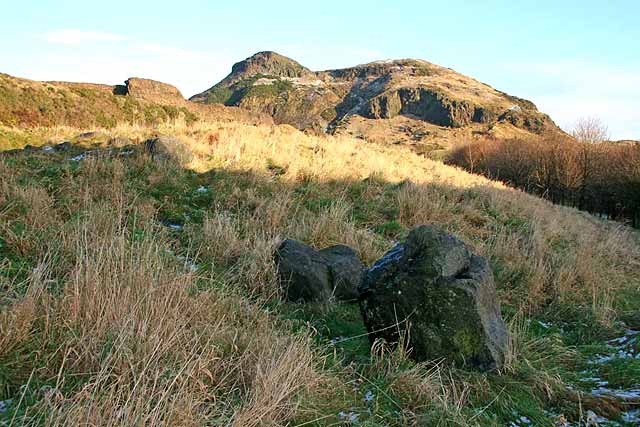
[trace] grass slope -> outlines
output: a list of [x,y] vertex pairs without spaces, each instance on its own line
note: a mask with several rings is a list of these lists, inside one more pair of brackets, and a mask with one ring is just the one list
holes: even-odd
[[[159,82],[137,78],[132,78],[127,81],[127,86],[114,86],[84,83],[50,82],[42,82],[19,78],[0,73],[0,150],[24,147],[26,145],[41,145],[45,142],[38,135],[38,127],[72,126],[88,128],[92,127],[113,128],[121,124],[148,126],[176,122],[190,124],[199,120],[233,121],[252,124],[257,123],[268,124],[273,122],[270,117],[235,108],[229,108],[218,105],[203,106],[186,101],[175,87]],[[127,94],[115,94],[123,91]]]
[[[0,158],[0,402],[10,399],[0,417],[7,425],[164,425],[303,426],[348,425],[377,426],[477,426],[585,424],[592,411],[624,425],[636,399],[594,395],[586,376],[608,380],[612,389],[632,389],[640,383],[639,360],[614,358],[594,364],[591,360],[612,350],[605,342],[628,329],[639,328],[640,255],[637,237],[631,230],[544,201],[480,177],[423,158],[401,147],[380,147],[352,139],[308,136],[284,126],[251,126],[234,123],[198,123],[192,126],[119,127],[103,130],[106,137],[124,136],[137,141],[157,132],[178,135],[197,156],[188,166],[150,160],[139,146],[92,152],[80,161],[69,160],[88,148],[77,146],[64,153],[37,151]],[[379,343],[370,350],[357,307],[346,305],[299,305],[282,302],[272,259],[273,250],[283,237],[294,237],[317,247],[340,243],[352,246],[369,265],[417,224],[436,223],[460,236],[491,262],[514,343],[506,368],[486,375],[454,369],[438,363],[413,363],[403,348],[392,350]],[[39,129],[38,139],[73,138],[81,129]]]

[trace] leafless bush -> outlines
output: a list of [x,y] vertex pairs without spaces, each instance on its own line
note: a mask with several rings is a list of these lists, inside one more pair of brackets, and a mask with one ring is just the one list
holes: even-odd
[[543,196],[556,203],[572,206],[606,218],[627,221],[636,227],[640,226],[640,144],[629,144],[604,142],[605,129],[596,121],[590,120],[581,123],[579,141],[551,136],[543,139],[482,141],[457,148],[449,157],[448,162],[483,175],[506,182],[527,192]]
[[577,120],[571,135],[577,140],[581,142],[592,143],[600,143],[609,140],[608,127],[599,119],[595,117],[584,117]]

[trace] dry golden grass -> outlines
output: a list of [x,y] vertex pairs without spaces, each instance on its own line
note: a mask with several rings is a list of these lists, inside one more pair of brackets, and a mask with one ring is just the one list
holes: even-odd
[[[29,408],[12,425],[39,424],[44,413],[47,425],[194,425],[274,426],[335,419],[338,409],[326,401],[349,402],[350,385],[343,376],[362,376],[356,368],[328,369],[326,359],[307,333],[294,333],[262,304],[280,295],[272,255],[281,238],[293,237],[318,247],[341,243],[352,246],[366,263],[372,263],[390,247],[399,234],[383,235],[373,229],[388,220],[379,213],[391,207],[404,230],[422,223],[437,223],[459,235],[500,269],[500,295],[504,303],[514,307],[521,318],[554,301],[589,304],[600,321],[608,325],[615,319],[615,296],[638,278],[639,254],[635,236],[622,226],[597,220],[572,209],[559,207],[497,183],[424,158],[402,148],[369,145],[355,139],[308,136],[284,126],[252,126],[230,123],[206,123],[188,127],[179,123],[153,128],[121,126],[104,133],[141,140],[155,133],[179,135],[197,156],[187,167],[196,172],[224,175],[229,187],[219,193],[201,221],[185,225],[181,244],[156,222],[159,209],[172,200],[153,201],[130,186],[127,166],[146,173],[144,183],[179,185],[186,173],[173,163],[153,163],[142,155],[128,159],[85,159],[77,172],[67,171],[55,189],[34,183],[21,184],[8,164],[0,160],[0,224],[7,245],[24,256],[36,255],[37,265],[20,284],[0,276],[0,289],[27,288],[26,292],[2,291],[0,301],[0,362],[11,375],[11,388],[45,379],[56,385],[18,395],[19,404]],[[478,425],[478,420],[467,416],[471,396],[489,388],[484,377],[462,382],[443,366],[416,365],[405,370],[406,355],[401,347],[393,352],[374,349],[371,370],[388,384],[398,411],[407,416],[405,426],[421,422],[412,416],[434,405],[456,425]],[[542,347],[546,352],[554,343],[523,340],[525,326],[513,321],[514,348],[504,376],[537,361],[525,359]],[[300,185],[307,183],[306,189],[331,198],[331,202],[311,210],[301,202]],[[171,251],[180,245],[192,259],[208,263],[206,269],[193,272]],[[533,387],[550,396],[560,380],[552,374],[537,376]],[[43,138],[64,138],[80,132],[73,128],[39,129]],[[25,225],[20,233],[8,225],[18,219]]]
[[[351,183],[367,179],[402,185],[398,193],[399,221],[409,227],[425,223],[438,223],[459,234],[473,245],[482,254],[501,261],[516,273],[524,277],[527,284],[527,302],[534,307],[551,299],[588,298],[602,321],[611,322],[612,295],[627,285],[628,273],[637,271],[639,255],[637,242],[631,231],[620,225],[602,222],[576,210],[557,206],[503,185],[424,158],[401,148],[374,146],[352,139],[309,136],[278,127],[255,127],[232,124],[202,125],[189,128],[176,127],[160,129],[161,132],[182,134],[199,157],[190,167],[200,172],[218,168],[270,176],[270,167],[276,165],[281,173],[278,178],[281,182],[292,183],[308,180],[325,183],[338,182]],[[367,262],[374,261],[385,249],[371,234],[350,224],[351,207],[340,202],[307,222],[302,214],[286,212],[288,194],[278,194],[277,208],[258,209],[270,222],[274,214],[282,234],[301,238],[319,247],[338,242],[353,245]],[[281,218],[297,216],[294,227],[283,225]],[[214,133],[219,143],[209,145],[207,137]],[[372,186],[369,197],[374,201],[376,188]],[[564,250],[555,250],[560,245]]]
[[[92,204],[83,207],[84,217],[72,228],[59,230],[59,249],[72,246],[74,264],[64,277],[60,295],[54,298],[44,291],[51,274],[46,253],[41,265],[28,276],[28,293],[6,305],[0,318],[1,357],[13,352],[26,354],[34,343],[41,343],[48,350],[31,355],[43,365],[36,371],[21,370],[26,384],[31,376],[57,378],[56,387],[44,390],[42,401],[18,422],[26,424],[39,413],[46,413],[46,425],[203,425],[210,417],[227,417],[236,425],[278,425],[295,415],[299,397],[324,380],[316,369],[314,354],[307,336],[281,334],[268,314],[233,294],[214,291],[191,294],[196,278],[167,252],[167,240],[160,229],[144,229],[145,238],[134,240],[123,223],[127,214],[124,204]],[[86,380],[80,389],[68,394],[62,392],[76,376]]]

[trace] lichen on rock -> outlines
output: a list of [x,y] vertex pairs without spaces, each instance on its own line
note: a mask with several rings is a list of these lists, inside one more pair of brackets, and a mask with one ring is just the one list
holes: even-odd
[[361,310],[372,341],[381,337],[392,344],[398,342],[401,336],[407,334],[412,356],[417,360],[424,361],[445,359],[457,365],[488,369],[502,366],[509,340],[506,328],[501,318],[499,302],[496,295],[492,272],[486,260],[472,253],[462,241],[438,228],[430,226],[421,226],[413,229],[405,242],[397,245],[367,271],[360,288],[361,296]]

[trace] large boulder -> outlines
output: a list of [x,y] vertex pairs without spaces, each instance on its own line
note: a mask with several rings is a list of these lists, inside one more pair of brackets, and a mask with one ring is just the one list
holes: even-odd
[[328,301],[332,294],[330,273],[324,257],[316,250],[296,240],[285,239],[277,250],[275,256],[279,276],[288,300],[296,302],[300,301],[307,302],[321,302]]
[[331,281],[333,293],[337,299],[345,301],[356,301],[359,295],[358,289],[364,273],[365,267],[353,249],[344,245],[336,245],[318,251],[323,257],[331,275]]
[[510,338],[501,316],[492,271],[484,258],[473,254],[462,241],[436,227],[423,225],[412,230],[404,243],[398,244],[365,273],[360,289],[361,311],[372,341],[380,337],[391,343],[397,343],[401,336],[406,336],[413,358],[419,361],[445,359],[460,366],[474,367],[485,370],[502,367]]
[[190,163],[193,159],[193,154],[187,145],[174,136],[160,136],[146,140],[145,143],[145,148],[154,160],[159,159],[165,160],[170,159],[174,160],[180,164]]
[[353,249],[343,245],[332,246],[318,251],[296,240],[286,239],[277,249],[275,257],[279,277],[288,300],[296,302],[328,302],[332,297],[345,301],[355,301],[358,297],[358,286],[361,281],[365,268]]

